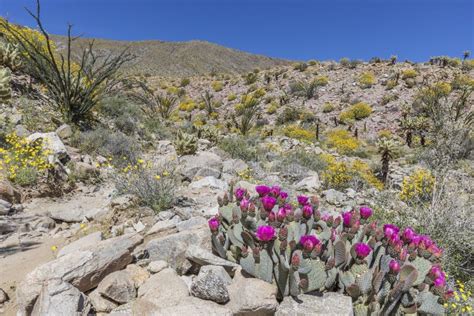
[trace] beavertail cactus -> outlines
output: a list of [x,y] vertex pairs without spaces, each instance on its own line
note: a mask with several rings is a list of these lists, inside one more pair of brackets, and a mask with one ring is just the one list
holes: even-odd
[[397,226],[389,224],[381,226],[370,220],[373,213],[369,207],[362,206],[336,216],[325,213],[321,214],[317,197],[298,196],[296,203],[291,203],[286,192],[275,186],[258,185],[256,189],[258,196],[252,196],[244,189],[238,188],[218,198],[220,208],[217,216],[209,221],[214,251],[222,257],[240,264],[246,272],[265,281],[277,283],[280,299],[288,295],[296,296],[301,293],[316,291],[340,291],[352,297],[355,315],[388,315],[404,313],[416,313],[440,315],[444,313],[443,303],[448,299],[450,293],[446,288],[446,276],[439,264],[439,258],[442,252],[428,236],[418,235],[411,227],[400,230]]

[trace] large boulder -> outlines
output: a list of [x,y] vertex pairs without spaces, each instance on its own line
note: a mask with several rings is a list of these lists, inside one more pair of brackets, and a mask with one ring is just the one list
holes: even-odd
[[180,165],[179,172],[184,178],[191,181],[201,169],[211,169],[215,172],[205,171],[207,172],[201,171],[200,176],[212,175],[210,173],[219,177],[223,167],[223,163],[221,158],[217,155],[213,153],[209,152],[200,152],[195,155],[189,155],[181,157],[180,161]]
[[288,316],[311,315],[319,316],[328,315],[353,316],[352,299],[348,296],[347,296],[333,292],[330,292],[320,296],[304,294],[298,296],[297,300],[291,297],[285,297],[279,306],[275,316]]
[[71,243],[65,246],[58,251],[57,257],[60,257],[70,253],[90,248],[94,246],[102,240],[102,233],[100,232],[94,232]]
[[174,269],[166,268],[158,273],[151,276],[138,290],[138,297],[148,301],[160,307],[173,306],[177,305],[186,299],[189,295],[188,288],[186,284],[178,275]]
[[40,266],[28,274],[25,278],[19,285],[17,289],[17,303],[20,314],[28,314],[31,310],[35,301],[40,293],[43,286],[50,279],[58,278],[70,283],[81,291],[84,292],[96,287],[105,276],[115,271],[125,268],[132,260],[132,252],[135,247],[143,241],[142,236],[133,234],[134,235],[125,235],[100,242],[95,246],[89,249],[70,253]]
[[48,315],[89,315],[89,313],[91,306],[89,298],[72,285],[60,279],[51,279],[43,284],[41,291],[32,311],[31,315],[35,316]]
[[65,204],[63,208],[59,207],[49,211],[49,215],[52,219],[63,222],[81,222],[84,220],[91,220],[100,217],[108,212],[108,207],[93,207],[81,208],[83,207],[68,208],[69,205]]
[[321,183],[317,174],[304,178],[295,185],[295,187],[298,191],[302,191],[306,192],[313,193],[317,192],[321,187]]
[[232,283],[228,288],[230,297],[230,301],[228,304],[234,315],[244,315],[253,316],[274,315],[278,305],[276,298],[277,289],[275,285],[266,282],[255,278],[243,276],[240,268],[236,273]]
[[212,249],[209,229],[206,227],[198,229],[184,231],[170,235],[154,239],[148,242],[145,248],[147,251],[151,260],[163,260],[169,263],[170,266],[182,273],[186,272],[185,270],[190,267],[186,257],[186,250],[192,245],[197,245],[210,251]]
[[230,270],[235,269],[240,266],[233,262],[224,259],[213,254],[208,250],[207,250],[195,245],[192,245],[187,248],[186,253],[186,258],[202,266],[208,265],[221,266]]
[[97,288],[98,291],[102,296],[120,304],[125,304],[132,300],[136,297],[136,290],[135,285],[128,272],[124,270],[120,270],[112,273],[106,276],[99,284]]

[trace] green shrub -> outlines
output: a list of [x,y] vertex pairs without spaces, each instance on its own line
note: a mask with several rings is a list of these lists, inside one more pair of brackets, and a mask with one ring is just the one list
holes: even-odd
[[342,112],[341,113],[339,117],[340,121],[345,122],[346,122],[350,120],[360,120],[369,117],[372,112],[372,108],[367,104],[362,102],[360,102],[353,105],[348,109]]
[[295,108],[291,106],[286,106],[277,118],[277,119],[276,123],[280,125],[285,125],[283,124],[291,123],[300,119],[301,110]]
[[185,87],[191,83],[189,82],[191,82],[189,78],[183,78],[180,83],[181,88],[182,87]]
[[294,69],[300,71],[300,72],[304,72],[308,67],[308,65],[306,63],[302,62],[300,63],[298,63],[294,65]]
[[228,153],[232,158],[237,159],[241,159],[245,161],[255,161],[259,160],[259,153],[257,149],[257,146],[260,140],[255,138],[250,138],[238,135],[233,135],[222,138],[217,145],[220,149]]
[[373,73],[369,72],[365,72],[360,75],[358,80],[359,84],[362,88],[369,88],[373,86],[376,82],[376,79]]
[[329,82],[329,80],[327,76],[319,76],[315,78],[314,81],[317,86],[326,86]]
[[329,102],[326,102],[323,106],[322,110],[324,114],[325,113],[329,113],[332,112],[335,108],[333,104]]
[[237,95],[234,93],[232,93],[228,95],[227,100],[229,101],[233,101],[237,99]]

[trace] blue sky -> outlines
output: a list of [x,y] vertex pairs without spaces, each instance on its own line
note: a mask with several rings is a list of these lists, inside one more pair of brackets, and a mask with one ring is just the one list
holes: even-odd
[[[63,34],[68,22],[73,23],[75,32],[85,36],[124,40],[140,40],[155,39],[167,41],[205,40],[229,47],[270,56],[297,60],[354,58],[366,60],[375,56],[386,58],[395,53],[402,60],[424,61],[435,55],[461,56],[464,49],[474,51],[474,0],[251,0],[42,0],[43,21],[50,33]],[[35,0],[0,0],[0,15],[20,24],[33,26],[32,19],[26,14],[24,7],[34,8]]]

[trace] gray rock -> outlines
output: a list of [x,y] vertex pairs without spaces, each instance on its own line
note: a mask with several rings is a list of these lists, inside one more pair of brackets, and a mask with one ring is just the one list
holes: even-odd
[[135,288],[139,288],[150,276],[149,272],[144,268],[136,264],[130,264],[126,267],[125,271],[129,274],[130,279],[132,280],[135,287]]
[[55,157],[62,160],[68,157],[68,153],[65,146],[59,137],[54,131],[49,133],[34,133],[27,137],[27,140],[31,142],[42,138],[43,144],[43,148],[47,149],[47,150],[51,151],[50,161],[54,161]]
[[234,315],[250,315],[254,316],[267,315],[274,315],[278,305],[276,298],[277,289],[275,285],[266,282],[258,279],[249,277],[250,278],[244,277],[241,273],[241,268],[236,273],[232,283],[228,288],[230,297],[230,301],[227,305],[232,311]]
[[101,241],[103,237],[101,232],[94,232],[71,243],[65,246],[58,251],[57,257],[60,257],[70,253],[91,248],[97,245],[97,243]]
[[186,251],[186,258],[202,266],[207,265],[221,266],[231,270],[240,266],[233,262],[224,259],[217,256],[213,254],[209,251],[198,246],[190,245]]
[[175,270],[167,268],[160,272],[151,276],[138,290],[138,297],[148,301],[161,307],[172,306],[178,305],[186,299],[189,295],[188,288],[186,284],[177,274]]
[[61,139],[66,139],[70,138],[73,134],[73,132],[71,126],[67,124],[64,124],[57,128],[56,133]]
[[4,200],[10,203],[16,203],[20,202],[21,198],[21,193],[11,185],[8,181],[4,180],[0,180],[0,199]]
[[206,272],[200,271],[199,275],[194,279],[191,285],[191,294],[194,296],[202,299],[214,301],[214,302],[223,304],[229,302],[229,294],[224,281],[210,270]]
[[99,175],[99,170],[94,166],[88,163],[79,161],[74,163],[74,172],[78,179],[82,180],[86,180]]
[[7,221],[0,221],[0,235],[1,235],[13,232],[17,229],[17,225],[15,223]]
[[136,297],[136,291],[134,283],[130,277],[129,273],[123,270],[114,272],[106,276],[99,284],[97,288],[98,292],[103,296],[112,300],[120,304],[124,304],[129,302]]
[[231,175],[234,176],[247,170],[250,167],[243,160],[239,159],[231,159],[223,162],[223,173],[226,173]]
[[32,311],[31,315],[88,315],[91,307],[88,297],[82,293],[76,288],[70,284],[60,279],[52,279],[43,284],[41,291]]
[[175,305],[166,305],[164,306],[155,304],[146,299],[139,299],[131,304],[131,309],[123,313],[116,314],[113,312],[109,315],[162,315],[179,316],[183,315],[202,316],[231,316],[232,314],[231,310],[227,307],[207,300],[202,300],[193,296],[187,297]]
[[92,208],[84,209],[79,207],[74,209],[62,208],[55,209],[50,211],[49,214],[50,217],[58,221],[67,222],[81,222],[84,220],[91,220],[104,214],[109,210],[102,208]]
[[352,316],[353,314],[352,299],[348,296],[347,296],[333,292],[325,293],[323,296],[319,296],[304,294],[298,296],[298,301],[289,296],[284,298],[277,310],[276,316],[289,316],[312,315],[324,316],[329,315]]
[[9,299],[8,295],[7,294],[4,290],[0,288],[0,304],[2,304],[8,301]]
[[201,267],[199,273],[204,273],[211,272],[221,279],[224,283],[225,285],[229,285],[233,282],[231,278],[225,269],[221,266],[206,265]]
[[192,180],[199,171],[204,168],[208,168],[216,170],[220,173],[222,169],[222,159],[217,155],[210,152],[199,152],[195,155],[189,155],[181,157],[180,162],[180,167],[178,171],[184,178],[188,180]]
[[314,193],[321,188],[321,183],[317,174],[310,176],[303,179],[295,185],[295,188],[300,191],[305,191],[310,193]]
[[341,192],[334,189],[331,189],[323,191],[323,195],[324,195],[327,202],[328,203],[334,205],[340,205],[345,201],[345,197],[344,193]]
[[151,260],[163,260],[169,263],[171,267],[180,271],[183,272],[189,264],[185,254],[187,249],[192,245],[198,245],[207,250],[211,250],[210,230],[206,227],[196,230],[184,231],[174,234],[154,239],[148,242],[145,248],[148,252]]
[[147,231],[145,235],[162,234],[168,234],[177,232],[176,224],[180,221],[179,217],[174,217],[174,218],[166,220],[160,221],[155,224]]
[[100,295],[100,294],[96,288],[95,290],[91,292],[88,296],[95,311],[99,313],[106,313],[110,312],[115,309],[118,305],[118,304]]
[[126,235],[99,242],[95,247],[90,249],[71,253],[39,266],[27,275],[17,288],[17,302],[19,313],[26,314],[31,310],[36,299],[40,293],[44,283],[53,278],[59,278],[70,283],[81,291],[84,292],[96,287],[105,276],[115,271],[125,268],[133,259],[131,254],[133,249],[143,241],[142,237],[138,235]]
[[202,228],[203,226],[207,226],[207,220],[203,217],[197,216],[199,217],[193,217],[187,220],[179,222],[176,226],[178,232],[186,231],[191,229]]
[[221,174],[222,173],[218,170],[213,168],[206,167],[202,167],[204,168],[199,169],[196,173],[192,179],[193,181],[197,181],[203,178],[210,177],[216,178],[220,178]]
[[190,183],[189,188],[194,189],[198,189],[207,188],[219,190],[224,191],[228,189],[228,187],[227,183],[221,180],[217,179],[216,179],[215,175],[209,175],[211,176],[206,176],[203,178],[194,182]]
[[156,260],[158,261],[154,261],[150,262],[147,268],[148,271],[153,274],[158,273],[164,269],[168,267],[168,263],[166,261],[160,260]]
[[10,212],[12,205],[12,204],[7,201],[0,199],[0,215],[6,215]]

